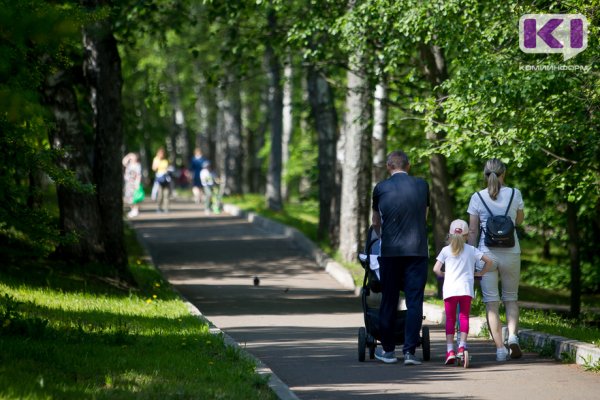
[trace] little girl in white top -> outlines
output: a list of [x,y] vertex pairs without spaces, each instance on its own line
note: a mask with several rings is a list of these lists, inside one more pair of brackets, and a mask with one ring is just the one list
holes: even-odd
[[[493,261],[478,249],[466,243],[469,231],[468,225],[466,221],[458,219],[453,221],[450,226],[448,239],[449,245],[444,247],[438,256],[433,270],[437,276],[444,277],[443,294],[446,317],[446,335],[447,347],[446,364],[453,364],[457,356],[462,357],[467,346],[467,337],[469,329],[469,317],[472,299],[474,295],[474,278],[482,276],[493,266]],[[460,305],[459,315],[460,325],[460,340],[457,354],[454,350],[454,339],[456,320],[457,305]],[[486,264],[480,272],[475,272],[475,266],[481,259]],[[445,263],[445,272],[441,269]]]

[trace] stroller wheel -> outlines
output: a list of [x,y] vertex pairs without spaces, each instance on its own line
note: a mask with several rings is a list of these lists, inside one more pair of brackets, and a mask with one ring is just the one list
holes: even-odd
[[425,326],[423,327],[422,328],[422,340],[423,360],[425,361],[429,361],[430,359],[431,350],[430,343],[430,334],[429,327]]
[[366,344],[366,330],[364,327],[360,327],[358,333],[358,358],[359,362],[364,362],[365,360]]

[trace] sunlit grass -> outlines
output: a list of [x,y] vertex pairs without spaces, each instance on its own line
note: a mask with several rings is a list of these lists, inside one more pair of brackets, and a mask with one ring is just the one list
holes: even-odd
[[130,267],[139,284],[134,287],[123,287],[97,274],[96,268],[68,268],[50,265],[5,266],[0,273],[0,398],[15,399],[79,399],[83,398],[112,399],[178,399],[182,398],[275,399],[265,380],[254,372],[255,364],[238,350],[225,345],[222,337],[211,334],[207,323],[189,314],[188,309],[154,268],[145,261],[139,247],[132,243],[133,234],[128,232],[131,254]]

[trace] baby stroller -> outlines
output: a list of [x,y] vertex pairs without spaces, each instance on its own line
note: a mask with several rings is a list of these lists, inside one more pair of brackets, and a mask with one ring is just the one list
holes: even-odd
[[[379,274],[379,265],[377,258],[380,253],[380,241],[372,226],[368,231],[364,252],[359,254],[358,258],[365,271],[361,293],[361,299],[364,315],[364,319],[365,327],[359,328],[358,335],[358,358],[360,362],[364,362],[366,349],[369,348],[369,358],[374,359],[376,346],[380,343],[381,336],[379,328],[379,308],[368,304],[373,293],[381,293],[381,284]],[[394,331],[396,345],[404,345],[405,329],[406,310],[398,310]],[[423,360],[430,361],[430,336],[429,327],[423,325],[419,343],[423,351]]]

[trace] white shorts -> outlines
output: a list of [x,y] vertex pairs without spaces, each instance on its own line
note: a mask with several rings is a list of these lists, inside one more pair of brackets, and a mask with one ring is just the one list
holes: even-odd
[[[499,252],[487,252],[484,254],[496,262],[494,267],[483,276],[481,282],[481,286],[484,303],[498,301],[518,301],[518,291],[520,279],[520,273],[521,259],[519,253],[512,253],[497,251]],[[502,297],[500,297],[499,290],[499,281],[502,285]]]

